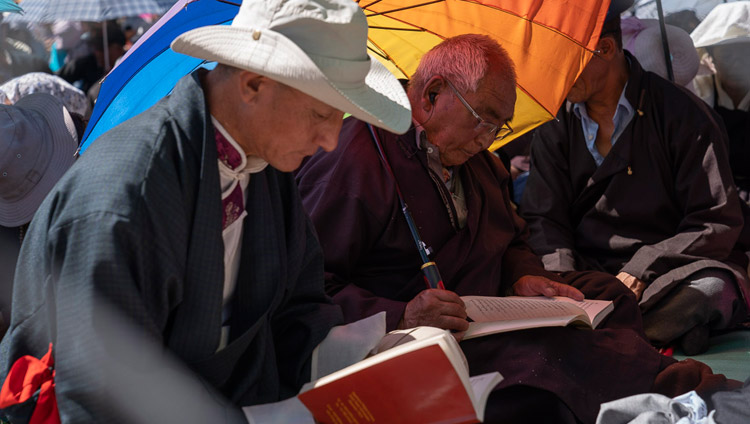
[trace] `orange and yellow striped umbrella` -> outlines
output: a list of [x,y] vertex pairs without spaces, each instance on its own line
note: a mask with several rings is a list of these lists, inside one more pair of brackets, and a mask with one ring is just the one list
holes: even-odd
[[494,150],[516,137],[553,118],[573,83],[593,54],[610,0],[357,0],[367,16],[370,28],[368,47],[398,77],[408,77],[415,71],[422,54],[444,39],[460,34],[477,33],[489,35],[498,41],[508,52],[515,64],[518,77],[516,110],[511,126],[515,130],[510,136],[493,144],[490,149]]

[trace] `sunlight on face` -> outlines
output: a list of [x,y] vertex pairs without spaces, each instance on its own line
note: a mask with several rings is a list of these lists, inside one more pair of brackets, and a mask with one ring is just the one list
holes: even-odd
[[265,114],[264,125],[254,133],[254,144],[259,156],[281,171],[290,172],[298,168],[304,158],[313,154],[320,148],[326,151],[332,151],[336,147],[343,120],[343,113],[334,108],[295,89],[280,83],[275,83],[274,90]]
[[[494,142],[494,137],[488,137],[486,131],[478,127],[479,121],[458,98],[454,95],[448,104],[448,108],[442,112],[445,124],[441,125],[428,136],[431,142],[439,147],[441,164],[446,167],[461,165],[473,156],[488,148]],[[461,93],[465,100],[485,121],[499,127],[512,117],[515,103],[515,87],[507,87],[500,78],[485,77],[476,92]]]

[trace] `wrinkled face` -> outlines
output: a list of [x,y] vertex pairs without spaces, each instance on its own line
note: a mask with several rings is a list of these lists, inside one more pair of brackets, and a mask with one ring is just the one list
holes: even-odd
[[[425,125],[425,131],[430,142],[439,148],[441,162],[443,166],[456,166],[462,164],[478,153],[488,148],[494,140],[494,136],[488,136],[485,126],[477,126],[480,122],[460,100],[456,94],[447,85],[435,103],[435,115],[429,119],[438,124]],[[516,99],[515,87],[498,78],[493,78],[494,73],[490,71],[481,81],[476,92],[459,92],[471,108],[486,122],[501,127],[512,118]]]
[[259,92],[259,106],[254,114],[245,118],[246,124],[242,125],[247,136],[243,144],[247,154],[261,157],[276,169],[286,172],[291,172],[298,168],[304,158],[313,154],[320,148],[330,152],[336,147],[343,120],[343,113],[334,108],[295,89],[275,81],[266,80],[267,86]]

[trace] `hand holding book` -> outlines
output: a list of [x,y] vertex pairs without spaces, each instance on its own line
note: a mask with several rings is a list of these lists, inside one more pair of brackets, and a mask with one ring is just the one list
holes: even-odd
[[614,308],[612,301],[594,300],[577,301],[566,297],[518,297],[514,296],[504,297],[463,296],[469,318],[473,320],[464,336],[465,339],[503,332],[542,327],[575,325],[590,328],[596,328],[599,324]]
[[570,298],[574,300],[581,301],[584,299],[584,295],[577,289],[569,285],[559,283],[551,280],[545,277],[532,275],[527,275],[518,279],[513,286],[513,293],[518,296],[540,296],[552,297],[557,296]]

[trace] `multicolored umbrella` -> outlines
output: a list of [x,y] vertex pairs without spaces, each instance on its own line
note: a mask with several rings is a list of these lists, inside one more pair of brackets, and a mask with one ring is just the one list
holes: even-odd
[[518,80],[515,116],[510,125],[515,130],[511,135],[491,146],[493,150],[554,117],[573,83],[593,54],[609,5],[609,0],[393,0],[358,0],[368,17],[370,50],[397,75],[407,78],[414,72],[422,54],[445,38],[466,33],[486,34],[494,38],[506,49],[516,65]]
[[23,13],[23,9],[19,6],[12,0],[0,0],[0,13],[4,12],[8,12]]
[[123,59],[104,79],[90,120],[82,139],[81,154],[100,135],[122,122],[144,111],[170,92],[179,79],[193,71],[203,64],[202,60],[174,52],[170,47],[171,42],[179,35],[191,29],[207,25],[230,24],[239,10],[239,2],[233,4],[224,0],[180,0],[131,47]]
[[[610,0],[361,0],[360,5],[368,16],[370,50],[398,76],[407,78],[415,70],[422,54],[445,38],[464,33],[478,33],[490,35],[505,47],[514,61],[518,76],[517,101],[512,135],[493,145],[493,149],[553,118],[575,80],[593,54]],[[239,7],[239,0],[181,0],[140,39],[127,58],[108,75],[103,84],[81,148],[82,152],[102,133],[151,106],[160,98],[169,93],[177,80],[202,64],[201,60],[178,54],[169,49],[170,42],[183,32],[199,26],[231,23]]]

